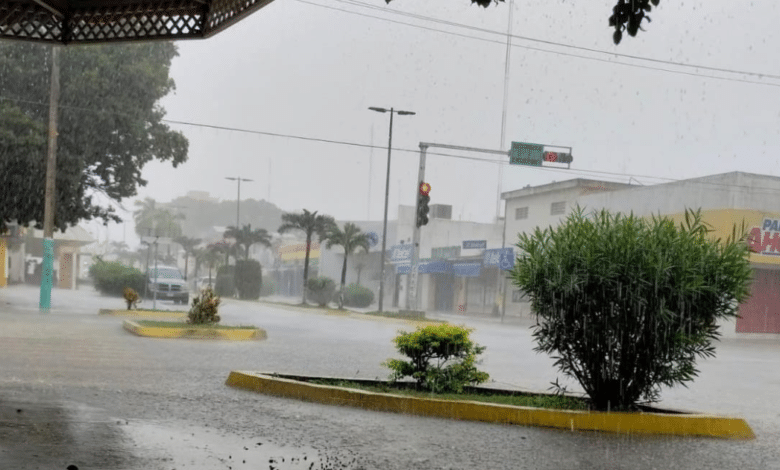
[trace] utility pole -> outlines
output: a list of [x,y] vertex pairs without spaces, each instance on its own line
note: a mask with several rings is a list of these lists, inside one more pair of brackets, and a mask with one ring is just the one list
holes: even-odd
[[52,45],[51,50],[51,70],[48,135],[48,146],[45,187],[44,218],[43,229],[44,233],[43,246],[43,260],[40,290],[39,309],[41,313],[46,313],[50,310],[51,302],[51,292],[53,280],[54,243],[53,239],[56,192],[56,177],[57,131],[58,103],[60,94],[59,71],[59,60],[60,46]]

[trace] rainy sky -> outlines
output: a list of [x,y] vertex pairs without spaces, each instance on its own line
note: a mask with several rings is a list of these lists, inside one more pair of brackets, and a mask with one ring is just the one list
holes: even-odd
[[[570,171],[504,166],[500,187],[504,191],[578,177],[647,184],[737,170],[780,176],[775,150],[780,146],[780,72],[776,60],[780,39],[774,21],[780,17],[780,4],[770,0],[743,2],[716,0],[706,2],[663,0],[637,37],[615,46],[607,22],[614,0],[514,0],[506,127],[505,139],[501,139],[509,1],[483,10],[467,0],[381,0],[278,0],[209,40],[182,41],[170,71],[178,89],[161,102],[172,127],[183,132],[190,141],[189,161],[175,170],[168,164],[149,164],[143,172],[149,183],[138,195],[166,202],[191,190],[206,191],[221,199],[236,200],[236,183],[223,178],[236,175],[255,180],[241,185],[241,198],[269,199],[286,211],[319,210],[341,219],[382,220],[389,116],[367,110],[371,106],[411,110],[417,115],[395,117],[390,194],[390,219],[395,218],[397,204],[414,204],[419,142],[506,150],[513,140],[571,146],[575,160]],[[432,185],[431,202],[453,205],[453,219],[489,222],[495,218],[500,156],[432,149],[427,162],[427,181]],[[283,135],[377,146],[372,148],[303,140]],[[107,230],[110,238],[123,239],[123,227],[112,224]],[[124,229],[128,242],[132,242],[132,223]],[[133,199],[123,201],[124,208],[133,209]],[[689,64],[737,72],[683,66]]]

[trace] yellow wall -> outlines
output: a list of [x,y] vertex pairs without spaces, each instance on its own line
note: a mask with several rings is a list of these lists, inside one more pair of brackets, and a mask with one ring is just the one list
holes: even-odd
[[[298,244],[294,245],[289,245],[280,247],[279,252],[281,260],[285,261],[296,260],[304,260],[306,252],[305,250],[306,246],[305,244]],[[309,255],[310,259],[318,259],[320,256],[320,245],[316,243],[312,243]]]
[[0,287],[4,287],[7,285],[6,268],[7,255],[6,242],[5,238],[0,238]]
[[[780,219],[780,213],[776,212],[765,212],[752,210],[732,209],[721,209],[719,210],[710,210],[701,212],[703,221],[712,227],[713,231],[710,235],[713,238],[725,240],[732,235],[732,231],[735,223],[739,231],[744,220],[746,232],[755,234],[759,233],[765,218],[776,219]],[[780,250],[777,255],[765,255],[757,253],[751,253],[750,260],[753,263],[769,264],[780,265]],[[678,224],[685,221],[685,213],[666,216],[672,219]]]

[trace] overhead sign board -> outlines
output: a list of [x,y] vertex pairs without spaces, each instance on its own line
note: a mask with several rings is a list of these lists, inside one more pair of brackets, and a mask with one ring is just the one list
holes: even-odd
[[567,147],[559,147],[562,148],[567,148],[569,152],[551,151],[545,151],[545,147],[551,147],[556,148],[556,146],[546,146],[542,144],[519,142],[512,142],[511,150],[508,153],[510,160],[510,164],[530,166],[542,166],[542,162],[570,164],[573,160],[571,153],[571,149]]
[[509,152],[510,164],[533,166],[542,166],[544,145],[530,143],[518,142],[513,142]]
[[412,257],[412,252],[413,246],[410,244],[406,244],[402,245],[395,245],[391,247],[391,253],[390,260],[395,263],[399,262],[410,261]]
[[486,249],[486,240],[466,240],[468,241],[463,241],[463,249]]

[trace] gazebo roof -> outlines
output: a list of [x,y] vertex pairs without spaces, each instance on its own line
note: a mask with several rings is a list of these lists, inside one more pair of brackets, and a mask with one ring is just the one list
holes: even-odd
[[267,5],[274,0],[180,0],[158,1],[128,0],[0,0],[0,39],[15,39],[65,44],[74,43],[101,43],[105,42],[207,38],[226,28]]

